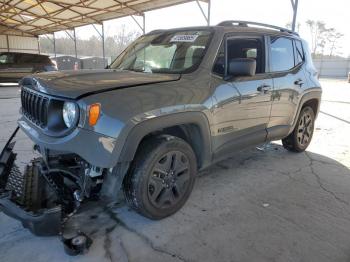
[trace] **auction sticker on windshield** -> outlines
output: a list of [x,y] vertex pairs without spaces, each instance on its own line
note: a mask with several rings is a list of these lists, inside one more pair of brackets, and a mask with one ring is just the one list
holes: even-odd
[[176,35],[171,38],[170,42],[194,42],[198,37],[198,35]]

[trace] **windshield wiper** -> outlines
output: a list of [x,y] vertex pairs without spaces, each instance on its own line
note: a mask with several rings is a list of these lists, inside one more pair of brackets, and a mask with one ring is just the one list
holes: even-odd
[[160,68],[162,69],[153,69],[152,72],[155,73],[161,73],[176,74],[180,74],[181,72],[181,70],[175,70],[163,68],[164,69]]
[[125,68],[127,69],[123,69],[121,70],[136,72],[140,72],[144,73],[146,71],[139,69]]

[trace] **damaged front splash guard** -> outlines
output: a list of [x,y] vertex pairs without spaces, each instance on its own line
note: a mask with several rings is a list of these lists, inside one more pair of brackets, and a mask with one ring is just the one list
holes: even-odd
[[[57,235],[61,232],[62,214],[61,207],[57,206],[49,209],[41,209],[29,211],[25,204],[16,200],[20,197],[14,193],[13,184],[11,189],[9,186],[10,183],[15,184],[16,188],[21,187],[24,191],[26,186],[25,181],[26,174],[21,174],[15,164],[17,154],[13,152],[16,141],[13,141],[20,127],[17,127],[9,139],[0,155],[0,204],[4,213],[9,216],[21,222],[25,228],[27,228],[34,234],[38,236],[48,236]],[[12,182],[11,178],[19,179],[17,178],[23,179],[23,180]]]
[[5,146],[0,155],[0,194],[3,192],[6,186],[7,180],[15,160],[16,156],[16,155],[13,151],[14,146],[16,142],[12,142],[12,141],[16,135],[19,129],[18,125],[17,127],[5,145]]

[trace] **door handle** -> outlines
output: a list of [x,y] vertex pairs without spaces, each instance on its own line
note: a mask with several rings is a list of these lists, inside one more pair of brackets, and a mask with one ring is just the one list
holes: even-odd
[[266,84],[264,84],[262,85],[257,88],[257,91],[264,93],[267,93],[271,88],[271,86]]
[[302,79],[299,79],[295,81],[294,84],[300,86],[301,88],[304,83]]

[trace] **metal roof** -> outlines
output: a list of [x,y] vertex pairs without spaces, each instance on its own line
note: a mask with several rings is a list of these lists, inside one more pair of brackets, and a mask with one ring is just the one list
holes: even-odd
[[[90,24],[100,24],[102,21],[134,15],[143,15],[144,12],[180,4],[194,1],[192,0],[4,0],[0,2],[0,34],[29,35],[37,35],[46,34],[69,29]],[[208,2],[208,0],[200,0],[203,2]]]

